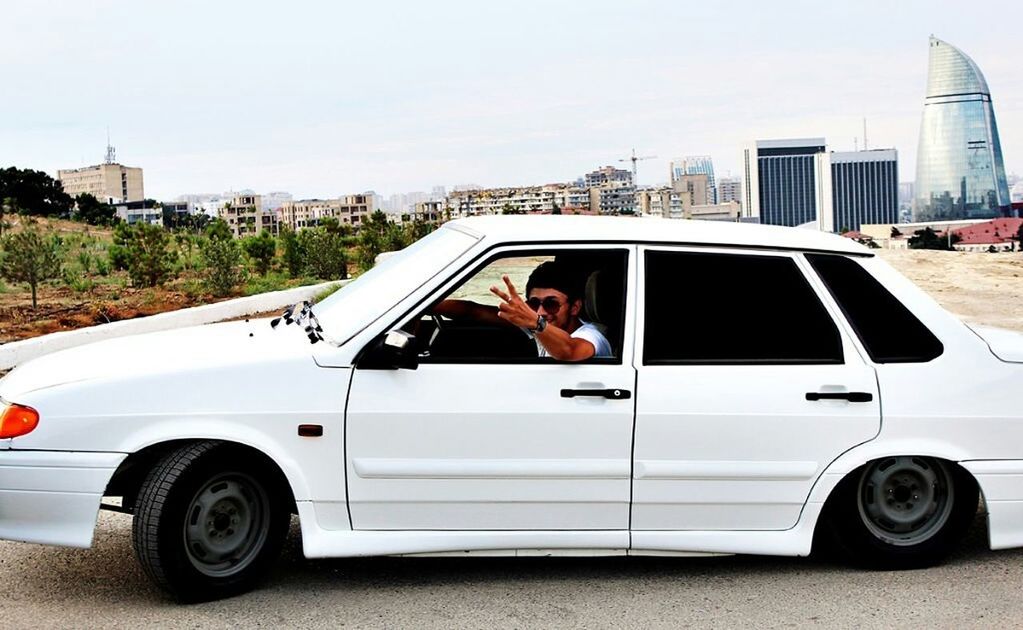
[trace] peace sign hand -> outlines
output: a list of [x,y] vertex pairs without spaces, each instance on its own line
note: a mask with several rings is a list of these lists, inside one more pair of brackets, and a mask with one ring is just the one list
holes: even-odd
[[490,288],[491,292],[503,300],[499,305],[498,316],[513,325],[532,330],[536,328],[539,315],[526,304],[506,274],[502,278],[507,288],[507,293],[496,286]]

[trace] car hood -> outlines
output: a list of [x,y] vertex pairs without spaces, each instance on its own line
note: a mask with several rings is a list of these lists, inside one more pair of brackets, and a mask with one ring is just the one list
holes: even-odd
[[0,398],[16,403],[26,393],[77,382],[177,373],[203,367],[229,367],[233,365],[282,360],[303,356],[311,358],[311,343],[298,326],[280,326],[271,329],[269,318],[252,320],[206,325],[110,339],[48,354],[21,364],[0,381]]
[[970,325],[969,327],[987,344],[994,355],[1003,361],[1017,363],[1023,363],[1023,333],[993,327]]

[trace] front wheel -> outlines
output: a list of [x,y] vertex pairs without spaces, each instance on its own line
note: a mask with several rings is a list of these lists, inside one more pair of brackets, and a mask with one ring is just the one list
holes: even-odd
[[232,445],[212,441],[188,445],[167,455],[150,471],[139,492],[133,525],[133,541],[136,554],[144,570],[158,585],[182,601],[212,600],[249,590],[264,575],[279,553],[290,521],[290,492],[271,464]]
[[937,459],[917,456],[892,456],[873,461],[845,479],[838,488],[826,514],[826,525],[836,546],[854,563],[873,568],[906,569],[931,566],[944,560],[960,541],[976,513],[979,497],[977,487],[970,475],[957,466]]

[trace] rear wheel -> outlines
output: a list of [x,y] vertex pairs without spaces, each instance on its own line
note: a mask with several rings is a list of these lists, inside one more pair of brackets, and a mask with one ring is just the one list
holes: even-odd
[[855,563],[874,568],[898,569],[930,566],[943,561],[959,542],[975,515],[978,502],[978,489],[972,478],[961,468],[938,459],[914,456],[895,456],[873,461],[845,479],[838,488],[826,515],[828,528],[839,549]]
[[184,447],[167,455],[150,471],[140,490],[133,525],[133,541],[137,557],[147,574],[161,587],[182,601],[209,600],[240,593],[254,586],[265,574],[279,553],[290,521],[290,494],[278,471],[267,462],[236,446],[217,442],[201,442]]

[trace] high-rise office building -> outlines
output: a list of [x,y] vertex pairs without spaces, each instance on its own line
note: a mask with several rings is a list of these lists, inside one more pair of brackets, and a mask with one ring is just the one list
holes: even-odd
[[830,164],[830,193],[824,196],[821,206],[819,226],[822,230],[832,232],[848,230],[859,230],[861,224],[899,223],[899,190],[897,160],[897,153],[894,148],[848,152],[834,152],[826,154],[826,159]]
[[795,226],[818,220],[818,211],[830,193],[826,180],[830,179],[825,151],[825,138],[765,140],[758,141],[744,151],[743,174],[743,217],[765,224]]
[[914,217],[915,221],[926,221],[1009,216],[1012,210],[990,91],[983,75],[974,61],[960,50],[944,41],[931,37],[930,46],[927,90],[920,133],[915,186]]
[[707,178],[706,199],[697,201],[698,204],[714,204],[718,202],[717,189],[711,156],[689,156],[672,160],[670,167],[670,179],[671,185],[684,176],[691,175],[705,175]]

